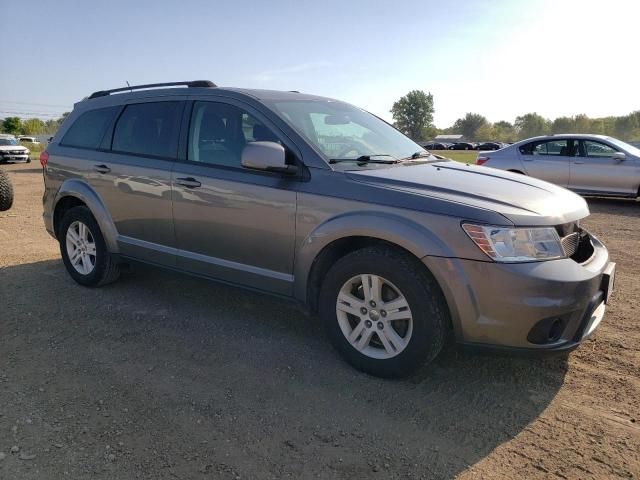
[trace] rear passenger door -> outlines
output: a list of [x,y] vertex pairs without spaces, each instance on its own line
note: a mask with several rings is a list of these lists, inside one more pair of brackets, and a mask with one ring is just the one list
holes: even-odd
[[238,102],[221,99],[217,101],[195,101],[187,115],[189,128],[183,138],[185,145],[173,172],[173,210],[178,252],[177,264],[180,268],[226,281],[285,295],[292,295],[296,202],[296,190],[300,179],[273,172],[254,171],[243,168],[240,162],[242,149],[250,141],[275,141],[287,145],[266,118],[250,107]]
[[569,186],[569,163],[574,151],[574,145],[572,140],[566,139],[547,139],[526,144],[519,147],[519,151],[526,173],[531,176],[565,187]]
[[160,98],[136,100],[124,105],[104,142],[105,150],[93,163],[89,182],[102,199],[111,215],[118,233],[117,239],[121,254],[145,261],[168,266],[175,266],[175,237],[173,226],[171,196],[171,169],[177,154],[180,121],[184,105],[182,98]]

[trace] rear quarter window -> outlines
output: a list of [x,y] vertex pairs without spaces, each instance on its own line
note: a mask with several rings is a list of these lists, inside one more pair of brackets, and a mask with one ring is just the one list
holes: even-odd
[[61,141],[61,145],[74,147],[87,148],[98,148],[105,133],[119,108],[120,107],[108,107],[89,111],[80,115],[65,134]]

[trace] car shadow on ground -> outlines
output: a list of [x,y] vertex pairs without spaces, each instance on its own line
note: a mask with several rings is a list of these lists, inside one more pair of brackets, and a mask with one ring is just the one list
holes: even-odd
[[[0,428],[9,430],[13,415],[29,415],[34,425],[54,425],[20,441],[37,450],[63,439],[68,448],[57,450],[55,456],[40,455],[38,468],[45,473],[77,468],[104,468],[103,452],[94,458],[83,452],[86,445],[123,445],[122,461],[110,464],[111,471],[124,478],[142,465],[146,475],[188,477],[204,464],[248,478],[312,477],[339,478],[451,478],[488,455],[494,448],[513,438],[544,411],[565,381],[566,357],[538,359],[470,354],[449,346],[436,361],[411,379],[383,380],[361,374],[344,363],[330,347],[318,322],[301,314],[293,305],[262,295],[169,272],[135,266],[113,285],[97,289],[82,288],[71,281],[59,260],[6,267],[0,270],[0,361],[13,389],[0,390],[0,404],[13,413],[0,418]],[[157,464],[160,455],[168,466]]]
[[640,217],[640,201],[633,199],[593,197],[586,199],[591,213],[599,213],[631,217]]

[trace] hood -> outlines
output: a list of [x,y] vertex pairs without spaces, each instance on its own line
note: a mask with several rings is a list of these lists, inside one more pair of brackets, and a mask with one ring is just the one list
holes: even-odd
[[25,153],[28,149],[26,147],[19,145],[4,145],[0,146],[0,151],[25,151]]
[[505,217],[516,225],[530,226],[543,225],[556,225],[576,221],[589,215],[588,206],[583,198],[559,186],[527,176],[482,166],[468,165],[451,161],[414,165],[408,164],[391,168],[354,171],[347,172],[348,177],[355,181],[366,183],[373,187],[403,191],[412,195],[443,200],[495,212]]

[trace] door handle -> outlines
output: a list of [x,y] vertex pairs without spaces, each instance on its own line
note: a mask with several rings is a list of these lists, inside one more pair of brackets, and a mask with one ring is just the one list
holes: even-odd
[[574,161],[574,164],[584,164],[584,161]]
[[109,167],[103,164],[99,164],[101,165],[95,165],[94,167],[94,171],[103,174],[109,173],[111,170]]
[[177,178],[175,181],[176,184],[183,186],[187,188],[196,188],[201,186],[201,182],[198,181],[192,177],[187,177],[185,178]]

